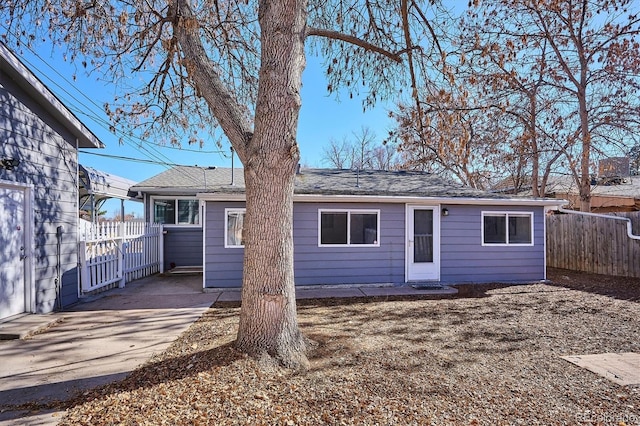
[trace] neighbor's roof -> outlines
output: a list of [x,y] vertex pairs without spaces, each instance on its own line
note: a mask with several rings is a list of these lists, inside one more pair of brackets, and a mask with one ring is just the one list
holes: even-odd
[[[629,176],[621,178],[618,182],[605,179],[595,185],[591,185],[591,195],[596,196],[626,198],[640,199],[640,176]],[[549,176],[545,190],[547,194],[557,193],[562,195],[566,194],[579,195],[579,188],[574,178],[570,176]],[[514,189],[513,179],[507,178],[500,182],[493,188],[496,192],[507,193],[513,193]],[[531,196],[531,178],[525,176],[522,188],[518,194],[522,196]]]
[[129,200],[134,199],[129,190],[137,182],[131,180],[92,168],[79,165],[79,193],[81,208],[89,199],[93,195],[95,202],[97,203],[103,200],[115,198],[116,199]]
[[[412,171],[359,171],[339,169],[303,169],[296,175],[295,194],[301,199],[305,197],[310,200],[312,196],[329,197],[373,197],[416,198],[503,201],[510,204],[516,202],[524,204],[549,204],[553,205],[560,204],[558,200],[525,198],[515,199],[504,195],[478,190],[456,183],[448,181],[436,175],[424,172]],[[204,199],[241,199],[244,195],[244,180],[243,169],[217,168],[206,168],[178,166],[132,186],[131,190],[152,194],[197,195]]]
[[[619,183],[606,182],[597,184],[591,186],[591,195],[626,198],[640,199],[640,176],[630,176],[621,179]],[[547,193],[554,192],[564,194],[579,194],[579,189],[573,178],[569,177],[557,177],[550,180],[547,186]]]
[[40,104],[57,120],[67,128],[77,139],[79,148],[103,148],[104,144],[37,78],[5,45],[0,41],[0,68],[4,74],[8,75],[12,79],[28,94],[32,97]]

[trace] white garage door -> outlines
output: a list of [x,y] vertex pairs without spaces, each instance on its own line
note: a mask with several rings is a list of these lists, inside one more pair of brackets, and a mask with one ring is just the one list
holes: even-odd
[[26,247],[25,240],[25,190],[18,188],[0,187],[0,319],[25,312],[26,308],[25,289],[25,251]]

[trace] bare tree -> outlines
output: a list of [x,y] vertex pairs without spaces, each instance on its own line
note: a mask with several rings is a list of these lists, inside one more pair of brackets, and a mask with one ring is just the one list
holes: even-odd
[[389,143],[381,143],[376,146],[376,133],[368,127],[362,126],[359,132],[352,132],[352,140],[345,136],[341,142],[331,139],[329,145],[323,149],[323,160],[332,167],[343,169],[347,168],[367,170],[390,170],[396,166],[395,159],[395,149]]
[[328,164],[333,168],[342,169],[350,168],[351,161],[350,156],[351,151],[348,140],[345,138],[340,142],[332,138],[330,140],[328,146],[323,147],[323,161]]
[[300,158],[296,137],[300,104],[301,75],[305,65],[305,43],[325,57],[330,91],[345,86],[354,92],[362,81],[369,90],[365,99],[367,105],[393,93],[398,80],[404,77],[403,59],[419,40],[410,35],[427,32],[422,30],[429,22],[419,17],[424,5],[411,1],[372,0],[368,1],[273,0],[267,1],[115,0],[91,1],[48,0],[8,0],[0,3],[0,13],[8,29],[4,39],[11,41],[24,34],[28,43],[36,43],[45,33],[68,51],[69,59],[83,63],[124,87],[123,96],[107,107],[116,125],[151,126],[145,128],[183,129],[194,142],[212,126],[219,125],[243,163],[246,183],[246,211],[242,303],[236,347],[252,356],[276,361],[285,366],[299,368],[307,365],[306,343],[297,323],[293,263],[293,189],[296,166]]
[[[505,69],[522,74],[526,69],[513,69],[511,55],[520,49],[546,49],[538,65],[545,68],[546,84],[564,99],[564,105],[556,105],[559,116],[554,125],[567,133],[567,143],[563,151],[579,188],[582,210],[590,211],[592,155],[613,145],[623,146],[625,135],[632,137],[638,133],[640,103],[637,96],[629,95],[640,90],[640,51],[636,39],[640,34],[640,7],[631,0],[578,0],[489,0],[481,4],[477,12],[487,25],[504,29],[503,22],[511,22],[507,29],[510,43],[493,46],[501,51]],[[529,134],[533,137],[540,133],[530,130]]]
[[[403,103],[396,112],[405,159],[413,164],[453,175],[463,182],[476,186],[485,178],[509,174],[516,186],[530,184],[534,195],[544,195],[546,183],[551,172],[561,167],[572,174],[580,190],[582,209],[589,209],[591,170],[594,156],[623,151],[638,139],[640,104],[639,98],[633,95],[640,87],[640,51],[637,40],[640,29],[640,5],[630,0],[541,0],[475,0],[459,33],[453,32],[439,38],[441,47],[449,50],[443,55],[442,74],[426,73],[416,80],[421,84],[415,92],[413,105]],[[421,56],[413,61],[431,60]]]

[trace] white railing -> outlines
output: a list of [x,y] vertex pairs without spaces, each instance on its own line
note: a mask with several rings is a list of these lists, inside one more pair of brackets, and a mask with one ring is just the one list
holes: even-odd
[[80,287],[83,294],[110,286],[124,287],[126,283],[158,272],[163,272],[163,228],[161,224],[138,222],[103,222],[96,224],[82,225],[79,231],[80,237],[79,249],[80,277]]

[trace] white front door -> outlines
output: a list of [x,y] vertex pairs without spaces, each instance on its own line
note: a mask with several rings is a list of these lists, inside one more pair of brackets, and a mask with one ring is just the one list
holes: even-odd
[[407,281],[435,280],[439,280],[440,276],[440,223],[439,206],[407,206],[406,216],[407,230],[407,253],[406,257],[407,261]]
[[0,186],[0,319],[25,312],[27,310],[25,284],[25,260],[26,252],[25,229],[25,204],[26,198],[24,189]]

